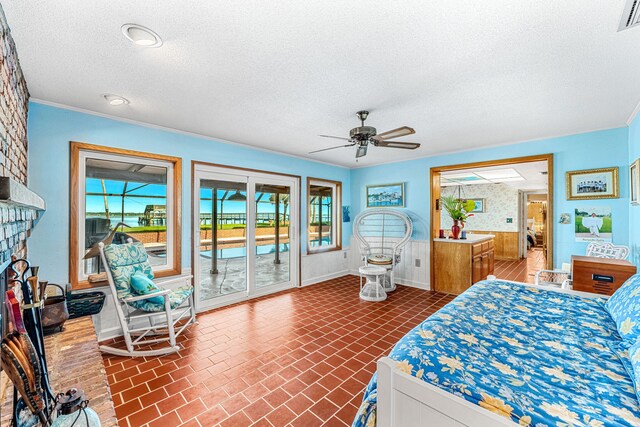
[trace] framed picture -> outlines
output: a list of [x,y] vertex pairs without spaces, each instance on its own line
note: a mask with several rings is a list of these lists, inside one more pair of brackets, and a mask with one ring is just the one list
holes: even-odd
[[571,217],[569,213],[561,213],[559,223],[562,224],[570,224],[571,222]]
[[595,207],[575,207],[575,232],[576,242],[612,242],[612,230],[613,226],[612,215],[612,210],[610,206],[599,206]]
[[366,186],[366,192],[367,196],[366,205],[368,207],[405,207],[405,202],[404,183],[395,183],[391,184],[373,185]]
[[486,199],[482,198],[480,199],[471,199],[469,200],[473,200],[475,204],[475,208],[470,212],[473,213],[482,213],[486,212]]
[[640,205],[640,158],[630,165],[630,201],[632,205]]
[[574,171],[566,172],[567,200],[587,200],[598,199],[619,198],[619,193],[618,167]]

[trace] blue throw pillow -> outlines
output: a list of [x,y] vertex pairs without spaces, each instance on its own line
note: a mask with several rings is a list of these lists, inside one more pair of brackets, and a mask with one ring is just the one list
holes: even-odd
[[640,336],[640,274],[636,274],[627,280],[609,299],[605,304],[605,307],[616,324],[618,332],[623,340],[635,343]]
[[[142,272],[138,271],[131,276],[130,281],[130,285],[132,289],[134,294],[139,295],[144,295],[156,293],[162,290],[156,286],[152,279]],[[164,304],[164,296],[149,297],[147,301],[157,304]]]

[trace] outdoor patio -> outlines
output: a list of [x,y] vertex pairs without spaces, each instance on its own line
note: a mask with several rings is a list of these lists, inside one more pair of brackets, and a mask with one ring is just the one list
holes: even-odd
[[[244,257],[218,259],[218,274],[211,274],[211,268],[212,258],[200,255],[200,300],[205,300],[246,290],[246,258]],[[289,258],[290,252],[280,252],[280,264],[274,264],[275,253],[258,255],[256,259],[256,287],[261,288],[278,284],[289,280]]]

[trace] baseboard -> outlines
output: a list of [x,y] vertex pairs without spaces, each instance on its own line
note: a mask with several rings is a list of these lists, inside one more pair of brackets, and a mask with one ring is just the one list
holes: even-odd
[[301,286],[307,286],[315,284],[321,282],[333,279],[347,275],[351,274],[349,270],[340,271],[304,280],[301,282]]
[[110,328],[104,330],[98,331],[97,337],[98,341],[99,342],[110,339],[122,336],[123,335],[122,330],[122,328],[118,326]]
[[431,290],[430,285],[430,283],[426,282],[414,281],[406,279],[401,278],[397,278],[396,280],[397,284],[416,288],[426,290]]

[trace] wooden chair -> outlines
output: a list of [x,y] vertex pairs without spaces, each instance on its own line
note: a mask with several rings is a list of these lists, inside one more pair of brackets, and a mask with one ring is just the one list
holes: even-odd
[[[192,285],[171,289],[161,288],[161,291],[144,295],[135,294],[130,286],[131,275],[140,271],[152,280],[153,274],[144,246],[139,242],[133,242],[130,238],[126,244],[110,244],[105,246],[102,242],[98,243],[101,258],[106,270],[109,284],[125,340],[126,349],[112,347],[104,345],[100,346],[100,351],[117,355],[134,357],[163,355],[179,351],[180,347],[176,342],[176,338],[191,324],[196,321],[195,304]],[[162,281],[154,281],[159,287],[178,282],[184,282],[191,277],[182,276]],[[149,300],[150,297],[162,297],[165,303],[159,304]],[[176,330],[178,321],[187,319],[185,323]],[[157,343],[167,342],[165,346],[158,347]]]

